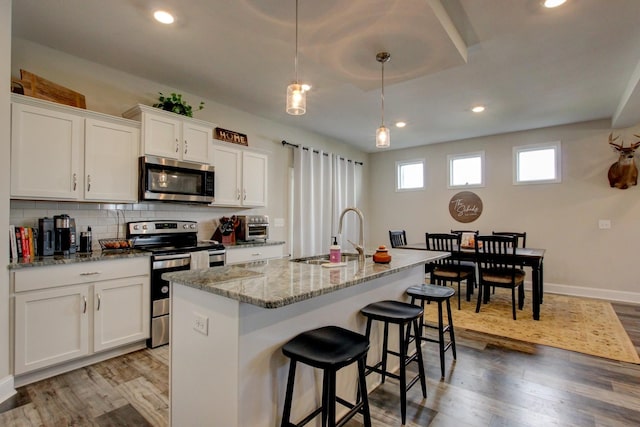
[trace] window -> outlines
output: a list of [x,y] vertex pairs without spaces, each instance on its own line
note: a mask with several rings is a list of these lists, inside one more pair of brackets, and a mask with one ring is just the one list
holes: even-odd
[[561,182],[561,146],[559,141],[547,143],[515,147],[513,148],[514,164],[514,184],[551,183],[556,183]]
[[469,153],[448,156],[449,177],[448,184],[448,188],[465,187],[484,187],[484,151],[481,152]]
[[396,162],[396,169],[397,173],[396,178],[396,191],[411,191],[424,189],[424,159],[419,159],[417,160],[400,161]]

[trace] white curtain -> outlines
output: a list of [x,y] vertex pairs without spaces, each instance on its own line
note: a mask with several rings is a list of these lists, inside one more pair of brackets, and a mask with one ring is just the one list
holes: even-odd
[[306,149],[300,148],[294,149],[293,216],[293,234],[292,251],[295,258],[327,253],[330,243],[332,219],[332,190],[333,182],[332,155],[324,155],[324,152],[314,153],[312,148]]
[[[322,151],[314,153],[312,148],[305,149],[301,147],[294,150],[293,196],[292,257],[302,257],[328,253],[333,236],[338,236],[338,223],[340,214],[346,207],[360,207],[362,181],[362,166],[330,153],[326,155]],[[355,213],[351,212],[344,217],[341,245],[344,252],[355,252],[348,240],[358,243],[359,225]]]
[[[332,227],[333,235],[338,235],[339,229],[339,218],[344,209],[350,207],[360,207],[361,174],[362,168],[357,165],[353,162],[339,156],[335,155],[333,161],[334,168],[333,209]],[[359,236],[359,221],[355,212],[349,212],[344,215],[342,235],[339,241],[343,252],[354,252],[355,249],[349,240],[357,244]]]

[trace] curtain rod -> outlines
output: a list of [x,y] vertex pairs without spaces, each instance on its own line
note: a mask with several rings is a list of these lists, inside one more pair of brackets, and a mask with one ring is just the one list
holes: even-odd
[[[281,141],[281,142],[283,146],[287,145],[296,148],[300,148],[307,151],[310,149],[307,147],[301,146],[297,144],[290,143],[284,140]],[[357,165],[363,165],[363,162],[355,161],[348,159],[340,158],[347,161],[348,162],[352,162]],[[313,150],[313,153],[319,154],[320,152],[317,150]],[[323,153],[324,156],[328,156],[330,154],[326,153]]]

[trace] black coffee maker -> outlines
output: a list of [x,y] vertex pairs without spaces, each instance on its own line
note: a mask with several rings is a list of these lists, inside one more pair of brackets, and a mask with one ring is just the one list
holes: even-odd
[[54,225],[55,247],[54,254],[67,256],[76,252],[76,233],[75,220],[71,218],[66,214],[54,216]]

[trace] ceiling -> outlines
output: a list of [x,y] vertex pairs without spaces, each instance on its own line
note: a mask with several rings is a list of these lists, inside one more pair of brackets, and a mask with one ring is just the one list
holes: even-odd
[[[313,85],[307,96],[307,114],[291,117],[284,112],[286,86],[295,79],[295,0],[48,0],[45,8],[41,0],[13,0],[13,35],[276,121],[338,139],[367,152],[375,152],[374,134],[381,121],[381,65],[375,60],[377,52],[388,51],[392,58],[385,66],[385,125],[391,128],[391,149],[401,148],[603,118],[611,119],[613,129],[640,124],[640,0],[570,0],[558,9],[544,9],[537,0],[299,0],[298,78]],[[177,21],[170,27],[154,22],[151,11],[160,8],[173,12]],[[486,105],[486,112],[477,115],[469,110],[476,104]],[[392,126],[398,119],[408,122],[403,130]],[[199,100],[187,100],[197,106]]]

